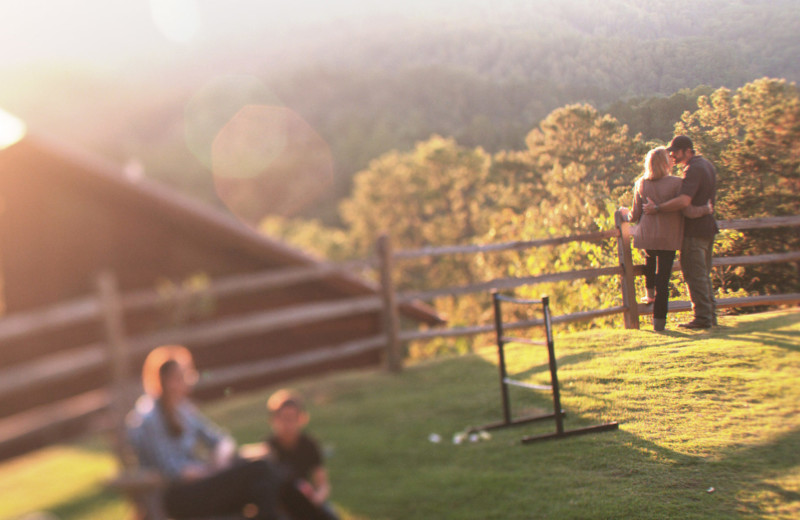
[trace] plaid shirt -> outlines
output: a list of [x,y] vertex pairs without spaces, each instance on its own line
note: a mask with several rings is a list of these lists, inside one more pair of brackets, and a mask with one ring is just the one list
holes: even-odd
[[178,479],[185,468],[189,465],[203,464],[202,449],[212,451],[225,436],[221,430],[207,420],[189,403],[182,404],[177,411],[183,430],[180,436],[171,435],[157,401],[144,397],[139,400],[128,421],[128,437],[143,467],[155,469],[171,480]]

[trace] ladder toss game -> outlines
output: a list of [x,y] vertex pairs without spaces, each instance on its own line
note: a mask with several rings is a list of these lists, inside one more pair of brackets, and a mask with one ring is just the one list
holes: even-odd
[[[555,433],[524,437],[521,442],[526,443],[618,429],[617,421],[575,429],[567,430],[563,427],[565,413],[561,406],[560,389],[557,371],[557,362],[554,350],[554,342],[552,328],[552,319],[549,306],[549,297],[545,296],[540,300],[515,298],[501,295],[493,290],[492,295],[496,336],[498,351],[498,364],[503,420],[485,425],[472,430],[488,430],[514,426],[551,419],[555,421],[556,429]],[[516,380],[509,376],[506,365],[505,343],[518,343],[527,345],[547,347],[549,368],[551,379],[551,385],[538,385]],[[518,337],[506,336],[503,326],[501,307],[502,302],[521,305],[542,305],[546,341]],[[553,403],[553,413],[515,418],[512,417],[509,390],[510,385],[533,390],[551,390]]]

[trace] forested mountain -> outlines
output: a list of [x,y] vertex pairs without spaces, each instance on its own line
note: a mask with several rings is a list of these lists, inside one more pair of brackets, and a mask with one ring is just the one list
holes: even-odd
[[[331,228],[310,220],[267,218],[261,227],[325,258],[343,259],[373,255],[377,235],[387,232],[397,250],[410,250],[437,245],[502,243],[614,229],[614,211],[621,205],[631,206],[633,182],[642,174],[644,156],[652,146],[611,115],[603,114],[589,104],[572,104],[552,110],[526,137],[524,149],[489,153],[479,147],[466,147],[450,139],[434,136],[407,151],[388,151],[355,175],[353,191],[340,205],[343,227]],[[716,166],[718,187],[714,214],[718,220],[799,215],[800,207],[800,91],[795,84],[765,77],[733,90],[722,87],[700,97],[696,109],[686,111],[674,122],[676,131],[691,136],[698,151]],[[466,285],[479,281],[609,266],[616,262],[616,241],[597,243],[573,243],[569,246],[473,255],[447,255],[414,262],[399,262],[395,280],[399,288],[415,290]],[[800,272],[793,263],[715,267],[712,278],[718,297],[795,292],[800,289]],[[534,298],[547,293],[556,315],[621,305],[617,276],[601,276],[596,279],[558,282],[517,289],[517,294]],[[715,257],[748,256],[796,251],[800,246],[800,232],[786,228],[773,230],[723,231],[718,235],[714,249]],[[454,323],[481,323],[492,305],[487,293],[435,299],[434,306]],[[684,91],[659,103],[633,103],[631,113],[641,115],[669,109],[693,93]],[[672,296],[679,296],[681,284],[676,284]],[[440,342],[438,346],[452,348],[452,342]]]
[[[260,229],[334,261],[371,254],[376,234],[387,230],[399,249],[448,244],[522,240],[612,228],[614,209],[630,202],[630,187],[641,171],[641,159],[655,141],[665,142],[676,129],[688,134],[717,166],[721,186],[715,212],[722,219],[797,214],[800,171],[800,94],[794,82],[800,81],[800,2],[793,0],[388,0],[366,7],[362,0],[271,2],[241,0],[234,3],[195,2],[212,10],[216,39],[155,54],[152,40],[141,44],[148,54],[125,51],[125,60],[100,64],[46,63],[0,65],[0,106],[25,118],[33,128],[85,147],[214,204],[228,203],[234,213],[260,223]],[[615,253],[609,244],[575,245],[568,248],[438,260],[405,267],[396,280],[402,288],[438,287],[472,281],[607,265]],[[790,264],[727,267],[714,271],[719,296],[800,290],[797,270]],[[594,281],[536,287],[550,294],[556,314],[619,305],[615,277],[601,277]],[[721,233],[714,253],[724,256],[795,251],[800,240],[796,233]],[[454,323],[478,323],[489,302],[467,297],[435,301],[436,307]],[[248,179],[237,187],[238,159],[257,177],[264,161],[278,163],[271,180]],[[222,142],[232,179],[215,183],[212,172]],[[301,199],[310,193],[325,193],[291,215],[285,199]],[[279,151],[292,138],[302,145],[287,162]],[[246,203],[246,212],[237,212],[226,193]],[[264,119],[241,117],[242,113],[271,114]],[[311,164],[326,172],[318,179]],[[285,133],[268,119],[287,125]]]
[[[462,146],[481,146],[488,151],[523,149],[525,136],[553,109],[570,103],[587,102],[614,115],[646,138],[666,139],[680,111],[693,109],[697,95],[723,85],[733,89],[762,76],[800,80],[800,4],[794,0],[563,0],[558,2],[539,0],[457,0],[385,2],[364,13],[358,2],[305,2],[294,10],[294,26],[274,14],[270,2],[241,2],[236,8],[249,7],[247,28],[228,38],[226,45],[206,45],[171,56],[146,56],[103,70],[43,65],[5,70],[0,92],[0,105],[30,121],[34,127],[93,149],[120,162],[141,161],[147,174],[207,200],[215,200],[209,168],[186,147],[186,109],[213,78],[248,75],[248,80],[213,83],[219,106],[206,123],[220,127],[242,103],[284,104],[301,114],[330,145],[337,170],[331,195],[305,213],[336,223],[338,200],[350,193],[352,176],[375,158],[392,149],[406,150],[433,134],[452,137]],[[261,85],[252,89],[252,77]]]

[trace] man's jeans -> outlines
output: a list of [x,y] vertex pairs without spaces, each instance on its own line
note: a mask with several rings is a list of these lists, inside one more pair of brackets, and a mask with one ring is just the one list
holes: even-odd
[[716,307],[712,282],[710,278],[714,238],[684,237],[681,250],[680,261],[684,279],[687,283],[695,320],[700,323],[710,325],[716,325]]

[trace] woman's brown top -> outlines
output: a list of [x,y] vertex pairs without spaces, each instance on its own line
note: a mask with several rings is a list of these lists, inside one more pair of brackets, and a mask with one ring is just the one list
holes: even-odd
[[634,189],[634,202],[631,217],[632,222],[639,222],[633,231],[634,246],[640,249],[657,250],[679,250],[682,242],[684,225],[684,216],[680,211],[670,212],[661,212],[649,215],[643,213],[643,205],[649,197],[657,204],[661,204],[677,196],[680,191],[682,179],[670,175],[657,180],[651,180],[640,178],[636,183]]

